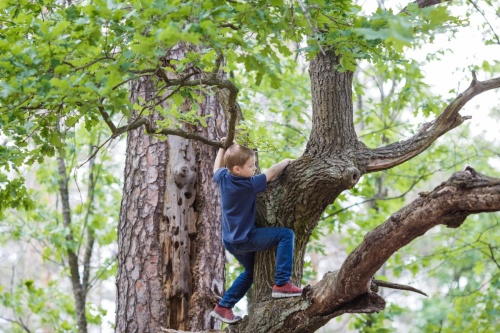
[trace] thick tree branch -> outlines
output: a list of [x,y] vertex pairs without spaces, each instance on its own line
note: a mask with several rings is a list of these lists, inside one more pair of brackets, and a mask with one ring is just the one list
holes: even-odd
[[431,192],[417,199],[410,204],[391,216],[387,221],[366,235],[363,242],[350,254],[337,274],[313,287],[311,293],[312,306],[308,311],[312,314],[317,313],[326,315],[334,311],[340,306],[351,301],[365,293],[370,293],[371,279],[379,269],[395,252],[434,227],[441,224],[454,228],[460,226],[468,215],[484,212],[500,211],[500,179],[491,178],[480,174],[468,167],[465,171],[455,173],[449,180],[443,183]]
[[421,153],[426,149],[441,136],[459,125],[470,117],[463,117],[458,113],[466,103],[476,96],[486,91],[498,88],[500,87],[500,78],[497,78],[485,81],[478,81],[473,72],[473,79],[469,88],[455,98],[445,109],[440,116],[431,122],[424,124],[417,134],[407,140],[394,143],[388,145],[377,149],[361,151],[358,156],[358,161],[361,168],[366,172],[373,172],[388,169],[403,163]]
[[[333,318],[346,313],[371,313],[383,310],[385,306],[385,300],[373,291],[379,286],[406,290],[425,294],[417,288],[375,280],[372,278],[380,268],[395,252],[437,225],[443,224],[449,227],[458,227],[468,215],[483,212],[500,211],[500,180],[481,175],[469,167],[463,171],[455,173],[450,179],[440,185],[432,191],[421,196],[392,216],[384,223],[366,235],[362,243],[347,258],[339,271],[327,273],[317,285],[305,287],[302,298],[279,300],[265,300],[252,310],[251,317],[245,317],[240,324],[228,327],[227,331],[232,333],[256,331],[274,333],[282,332],[295,333],[313,332]],[[254,318],[267,318],[266,321],[255,322]],[[270,311],[274,314],[271,318],[267,315]]]

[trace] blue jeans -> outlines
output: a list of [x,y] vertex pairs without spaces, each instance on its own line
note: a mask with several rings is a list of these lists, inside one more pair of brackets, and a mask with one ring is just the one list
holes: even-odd
[[219,306],[231,308],[244,296],[251,286],[253,282],[253,276],[255,253],[262,250],[269,249],[277,245],[275,283],[280,286],[289,282],[292,272],[294,249],[294,234],[292,230],[285,228],[256,228],[251,231],[248,236],[248,242],[234,244],[224,241],[224,245],[228,252],[232,254],[245,269],[237,278],[226,292],[219,304]]

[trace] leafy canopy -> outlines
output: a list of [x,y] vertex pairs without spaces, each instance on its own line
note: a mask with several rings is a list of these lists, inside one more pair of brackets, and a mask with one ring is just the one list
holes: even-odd
[[[0,127],[7,144],[0,148],[0,183],[1,211],[7,207],[33,207],[19,178],[13,176],[22,165],[42,161],[45,156],[64,155],[63,150],[75,124],[81,120],[88,131],[107,118],[125,123],[134,112],[144,115],[154,111],[178,120],[174,123],[164,122],[159,125],[176,127],[183,122],[205,124],[205,120],[192,114],[182,115],[177,109],[185,98],[196,98],[195,87],[180,87],[171,97],[170,107],[166,109],[156,101],[171,87],[160,79],[159,73],[166,73],[173,79],[194,68],[200,71],[211,72],[219,68],[221,56],[225,59],[222,68],[225,72],[243,71],[247,79],[245,83],[256,89],[265,78],[274,90],[280,87],[284,73],[294,52],[304,52],[310,58],[319,52],[332,48],[343,57],[339,70],[354,70],[358,59],[379,58],[382,49],[390,50],[392,57],[428,32],[452,19],[443,6],[421,10],[412,5],[406,14],[397,15],[389,10],[379,10],[371,16],[363,16],[360,7],[347,0],[337,1],[314,0],[297,2],[280,0],[266,1],[200,1],[160,0],[112,1],[94,0],[65,5],[60,1],[5,0],[0,5]],[[129,83],[143,76],[154,77],[157,85],[154,98],[134,104],[129,101]],[[166,61],[165,55],[181,43],[189,46],[189,52],[179,59]]]

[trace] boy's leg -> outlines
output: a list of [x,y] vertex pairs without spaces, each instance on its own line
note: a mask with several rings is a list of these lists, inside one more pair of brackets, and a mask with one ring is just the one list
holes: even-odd
[[239,244],[233,244],[235,250],[242,252],[247,251],[258,251],[272,248],[277,245],[276,260],[276,266],[275,283],[279,286],[287,284],[290,280],[292,272],[294,251],[294,235],[293,231],[287,228],[255,228],[249,235],[249,239],[247,242]]
[[227,244],[226,248],[238,261],[245,269],[237,278],[226,292],[223,297],[221,301],[219,302],[219,306],[229,308],[233,308],[236,303],[245,295],[250,288],[253,282],[253,276],[254,264],[255,252],[249,252],[243,253],[233,250],[231,245]]

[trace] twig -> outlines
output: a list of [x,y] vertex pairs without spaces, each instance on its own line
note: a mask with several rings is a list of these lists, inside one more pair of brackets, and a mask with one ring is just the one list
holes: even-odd
[[[303,11],[309,26],[314,33],[317,34],[316,28],[314,28],[312,24],[307,10],[302,0],[298,0],[298,2],[302,10]],[[326,54],[324,50],[321,45],[320,41],[318,39],[318,45],[321,52],[324,57]]]
[[106,112],[102,106],[98,106],[98,109],[103,119],[110,129],[113,134],[116,132],[116,127],[111,120],[109,116]]
[[77,67],[70,63],[66,61],[62,62],[72,67],[76,71],[84,69],[100,61],[105,60],[115,60],[114,58],[107,56],[106,56],[94,60],[87,64]]
[[[486,17],[486,16],[476,3],[475,1],[470,0],[470,2],[483,17],[493,34],[496,39],[498,44],[500,45],[500,40],[499,36],[498,36],[490,23]],[[499,15],[498,13],[497,15]]]
[[21,320],[21,322],[7,318],[7,317],[0,316],[0,320],[1,319],[11,323],[19,325],[23,330],[27,332],[31,332],[24,324]]
[[371,281],[376,284],[379,287],[383,287],[393,289],[410,291],[421,294],[428,297],[428,295],[422,291],[413,287],[406,285],[398,284],[375,279]]

